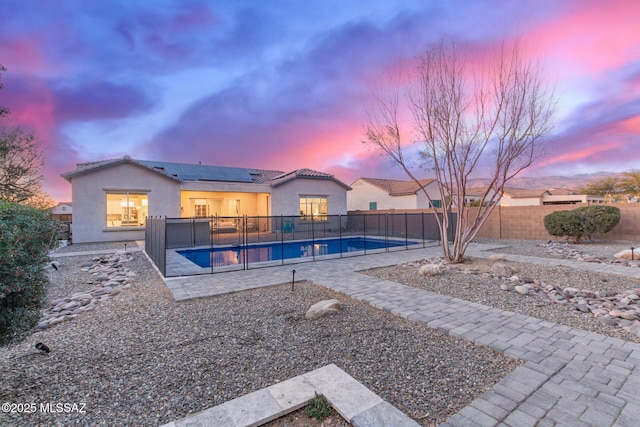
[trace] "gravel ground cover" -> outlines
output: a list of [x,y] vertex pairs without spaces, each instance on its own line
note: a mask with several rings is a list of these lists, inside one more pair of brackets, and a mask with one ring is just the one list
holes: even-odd
[[563,248],[576,251],[594,257],[613,260],[613,255],[623,250],[628,249],[633,246],[640,247],[640,243],[624,242],[587,241],[577,244],[567,242],[563,240],[507,240],[485,239],[475,239],[473,242],[503,245],[504,247],[495,250],[496,253],[524,255],[551,258],[566,258],[550,250],[550,247]]
[[[432,263],[436,260],[424,260],[420,262],[369,270],[363,273],[442,294],[506,310],[525,315],[544,319],[572,327],[640,343],[640,337],[618,327],[604,324],[590,313],[583,313],[536,296],[526,296],[513,292],[505,292],[499,286],[506,282],[502,279],[487,277],[485,273],[489,272],[492,262],[486,259],[472,258],[465,263],[444,271],[442,275],[430,276],[420,276],[419,265]],[[517,276],[528,281],[539,280],[562,287],[573,287],[594,292],[603,291],[613,291],[618,292],[640,287],[640,280],[623,276],[597,273],[577,270],[564,266],[547,266],[513,262],[503,262],[515,270]],[[517,253],[528,252],[523,243],[512,246]],[[504,253],[501,249],[496,252]]]
[[[74,319],[35,333],[22,342],[0,349],[0,402],[35,405],[35,413],[0,413],[0,426],[73,425],[124,425],[157,426],[312,370],[333,363],[404,412],[426,426],[436,425],[469,403],[520,364],[495,352],[374,308],[316,285],[298,283],[292,293],[288,284],[205,299],[176,303],[143,254],[137,251],[127,267],[138,273],[133,286]],[[49,298],[85,291],[92,276],[79,268],[93,259],[92,255],[57,258],[58,271],[50,271],[52,282]],[[340,313],[314,321],[304,319],[305,312],[313,303],[330,298],[339,298],[345,307]],[[40,404],[66,404],[59,413],[42,412]],[[43,355],[34,348],[37,342],[45,343],[52,351]]]

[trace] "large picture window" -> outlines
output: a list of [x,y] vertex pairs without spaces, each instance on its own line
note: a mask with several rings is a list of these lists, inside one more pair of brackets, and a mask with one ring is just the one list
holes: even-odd
[[328,220],[327,213],[328,213],[327,204],[327,197],[323,196],[300,196],[300,215],[302,220],[315,220],[324,221]]
[[141,193],[131,193],[126,192],[122,193],[106,193],[106,204],[107,208],[106,217],[106,225],[108,228],[121,227],[140,227],[145,225],[145,221],[148,214],[148,195]]

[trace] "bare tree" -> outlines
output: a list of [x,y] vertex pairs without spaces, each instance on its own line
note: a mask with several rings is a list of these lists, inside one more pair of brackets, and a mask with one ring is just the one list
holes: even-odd
[[31,134],[26,133],[19,128],[10,128],[0,127],[0,200],[22,203],[41,193],[42,171],[44,167],[44,161],[42,153],[35,137]]
[[[541,65],[527,58],[518,42],[508,47],[505,42],[497,49],[492,62],[488,64],[466,57],[456,44],[443,41],[427,51],[421,58],[413,84],[409,86],[403,97],[398,88],[393,86],[387,93],[377,92],[367,108],[366,132],[367,142],[374,145],[396,163],[421,187],[417,178],[403,152],[406,147],[399,117],[403,106],[410,111],[415,132],[417,137],[412,139],[418,146],[425,167],[433,171],[439,188],[442,209],[435,208],[426,190],[422,189],[430,203],[441,233],[444,257],[454,263],[462,262],[466,249],[496,206],[508,181],[533,163],[539,156],[543,138],[549,132],[555,104],[553,92],[544,84]],[[469,210],[465,201],[468,180],[473,173],[488,166],[490,180],[477,209]],[[449,235],[450,212],[457,210],[457,219],[453,236]]]
[[[17,127],[12,128],[0,125],[0,200],[18,203],[23,203],[41,195],[42,171],[44,167],[44,158],[36,139],[32,134],[26,133]],[[0,118],[8,116],[11,112],[6,108],[0,107]],[[0,64],[0,72],[7,70]],[[3,86],[0,82],[0,90]]]

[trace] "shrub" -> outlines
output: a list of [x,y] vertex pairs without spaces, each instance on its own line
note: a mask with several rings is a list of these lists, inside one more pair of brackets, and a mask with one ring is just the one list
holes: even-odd
[[588,206],[579,208],[569,211],[557,211],[544,217],[544,225],[546,230],[553,236],[572,238],[577,243],[585,237],[591,240],[593,233],[606,233],[612,230],[620,221],[620,209],[610,206]]
[[49,212],[24,205],[0,201],[0,345],[4,345],[33,328],[39,318],[39,311],[43,303],[48,282],[43,266],[49,259],[48,253],[55,242],[57,224]]
[[556,211],[544,217],[544,227],[552,236],[572,238],[577,242],[579,241],[582,236],[582,228],[579,217],[572,212],[574,211]]
[[583,227],[583,235],[590,239],[594,233],[607,233],[613,229],[620,221],[620,212],[619,208],[611,206],[588,206],[575,209],[573,212],[579,217]]

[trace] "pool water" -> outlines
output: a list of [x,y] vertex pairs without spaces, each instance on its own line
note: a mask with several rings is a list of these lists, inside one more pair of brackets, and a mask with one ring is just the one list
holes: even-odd
[[222,266],[242,264],[246,262],[251,263],[337,254],[404,246],[418,244],[418,241],[387,241],[383,239],[356,237],[348,237],[348,238],[311,241],[279,242],[246,246],[184,250],[176,252],[201,267]]

